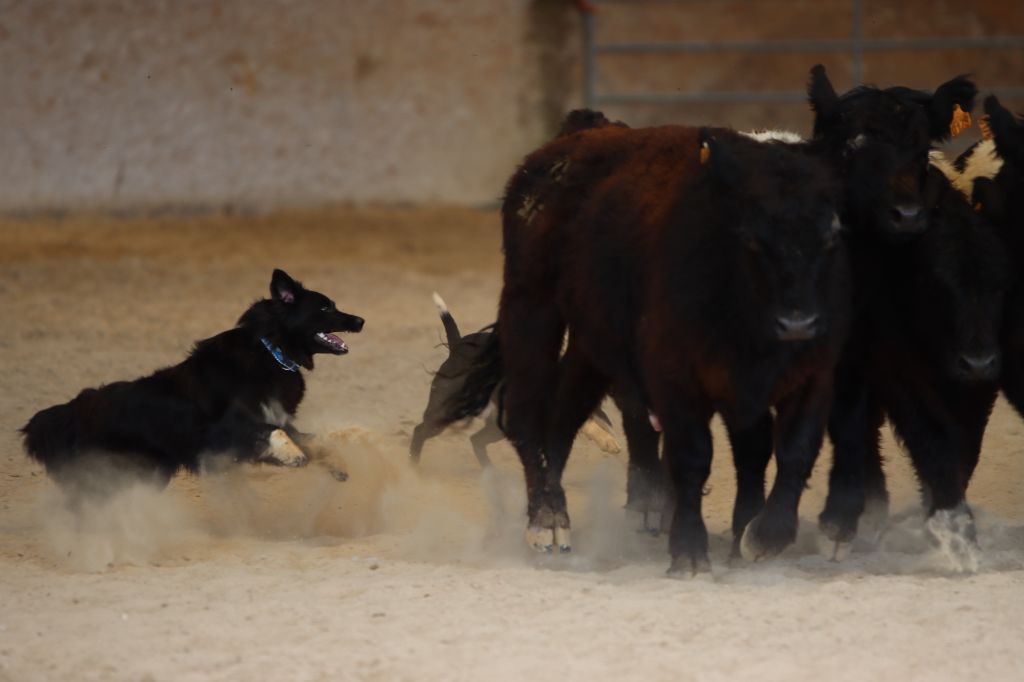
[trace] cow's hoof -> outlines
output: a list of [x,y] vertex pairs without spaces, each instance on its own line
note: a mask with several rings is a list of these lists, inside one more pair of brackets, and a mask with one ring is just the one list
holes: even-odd
[[530,525],[526,531],[526,543],[534,550],[541,553],[553,553],[555,544],[554,529],[550,528],[546,528]]
[[695,577],[701,574],[711,574],[711,565],[707,556],[692,557],[683,555],[673,558],[670,566],[667,572],[667,577],[678,579],[685,579]]
[[637,494],[633,500],[627,501],[626,508],[630,518],[630,524],[640,532],[656,537],[670,531],[672,513],[666,513],[667,505],[665,495],[659,490],[653,489],[643,494]]
[[544,553],[568,553],[572,551],[569,517],[565,511],[554,511],[547,505],[543,505],[532,517],[526,532],[526,540],[528,545],[536,551]]
[[858,535],[875,548],[879,545],[888,526],[889,508],[888,499],[869,498],[866,502],[864,511],[858,525]]
[[754,517],[744,530],[739,547],[742,558],[749,562],[754,562],[770,558],[779,554],[795,539],[796,531],[795,524],[784,524],[773,520],[769,526],[769,519],[762,513]]
[[591,417],[584,425],[581,429],[582,433],[599,447],[604,453],[617,454],[621,451],[621,447],[615,437],[596,420]]
[[842,562],[848,557],[852,549],[852,544],[856,534],[856,527],[845,529],[838,523],[819,518],[817,541],[817,547],[820,555],[831,562]]
[[852,548],[852,542],[839,540],[833,538],[820,529],[817,538],[817,543],[819,554],[826,559],[832,562],[841,562],[846,560],[850,555]]
[[328,471],[330,474],[336,481],[343,482],[347,481],[349,477],[345,471],[331,467],[329,467]]
[[965,573],[975,573],[978,569],[980,552],[977,542],[975,525],[972,513],[966,503],[962,502],[954,508],[938,510],[926,521],[925,528],[927,534],[938,549],[949,561],[954,571]]
[[568,553],[572,552],[571,533],[570,528],[566,527],[556,527],[554,530],[554,535],[555,545],[557,546],[559,553]]

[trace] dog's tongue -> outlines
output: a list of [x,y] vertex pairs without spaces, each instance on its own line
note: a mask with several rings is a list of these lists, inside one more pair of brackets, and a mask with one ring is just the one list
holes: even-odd
[[332,333],[323,332],[318,334],[319,338],[328,345],[340,351],[346,351],[348,350],[347,346],[340,337]]

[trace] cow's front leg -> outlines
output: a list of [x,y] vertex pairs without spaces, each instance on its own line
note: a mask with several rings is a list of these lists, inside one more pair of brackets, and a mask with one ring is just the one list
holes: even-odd
[[777,467],[776,479],[762,511],[747,525],[740,542],[740,552],[745,560],[754,561],[777,555],[795,540],[798,526],[798,508],[800,499],[822,445],[831,398],[831,385],[821,381],[812,383],[781,401],[777,405],[775,444]]

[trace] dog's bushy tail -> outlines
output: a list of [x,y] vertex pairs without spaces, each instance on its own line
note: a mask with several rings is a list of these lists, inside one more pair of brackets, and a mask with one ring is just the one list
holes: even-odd
[[49,470],[53,470],[66,460],[73,449],[76,438],[75,414],[70,402],[47,408],[36,413],[20,431],[23,436],[25,449],[30,457],[41,463]]
[[470,417],[478,415],[487,407],[495,390],[504,377],[504,371],[497,324],[480,331],[491,332],[482,336],[483,344],[475,354],[474,360],[465,373],[465,379],[458,391],[449,396],[444,403],[442,422],[448,424]]

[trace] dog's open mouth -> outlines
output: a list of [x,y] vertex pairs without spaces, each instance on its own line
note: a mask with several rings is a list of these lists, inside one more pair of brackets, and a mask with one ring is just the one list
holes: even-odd
[[336,354],[343,354],[347,353],[349,349],[342,339],[333,333],[319,332],[315,334],[316,340]]

